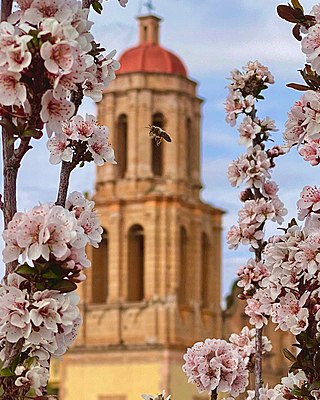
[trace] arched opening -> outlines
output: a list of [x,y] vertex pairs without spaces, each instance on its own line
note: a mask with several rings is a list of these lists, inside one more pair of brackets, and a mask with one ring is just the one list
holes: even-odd
[[186,164],[187,178],[190,179],[192,178],[192,173],[194,166],[194,154],[195,150],[194,143],[194,136],[192,126],[192,121],[189,117],[186,120]]
[[202,233],[201,238],[201,282],[202,304],[203,307],[209,307],[210,303],[210,278],[211,280],[210,273],[210,254],[209,241],[208,237],[206,233]]
[[143,229],[141,225],[134,225],[129,229],[128,236],[128,256],[127,260],[128,264],[128,292],[127,301],[140,301],[144,299],[144,234]]
[[[152,171],[154,176],[162,176],[163,174],[163,146],[161,145],[157,145],[155,140],[151,140],[152,152]],[[162,113],[157,113],[153,115],[152,125],[154,125],[164,129],[164,117]]]
[[180,230],[179,249],[180,255],[179,270],[179,274],[178,297],[178,303],[182,305],[187,303],[187,281],[188,265],[187,242],[187,233],[185,228],[181,226]]
[[118,119],[117,126],[117,155],[116,153],[117,159],[117,163],[118,175],[120,178],[124,178],[127,168],[127,142],[128,140],[127,135],[128,125],[127,121],[127,117],[125,114],[121,114]]
[[148,36],[148,31],[147,33],[148,29],[147,26],[144,26],[143,30],[144,32],[144,42],[147,42]]
[[108,293],[108,289],[109,249],[109,243],[108,232],[104,229],[102,236],[102,240],[99,244],[99,248],[92,248],[92,303],[104,303],[107,301]]

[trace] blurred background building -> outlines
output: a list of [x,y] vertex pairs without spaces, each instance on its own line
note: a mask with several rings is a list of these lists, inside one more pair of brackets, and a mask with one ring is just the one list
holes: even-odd
[[[138,18],[139,30],[139,44],[123,53],[120,59],[121,68],[116,79],[104,93],[104,97],[98,108],[98,120],[110,128],[111,140],[116,152],[118,164],[98,167],[94,198],[104,231],[99,249],[88,249],[93,268],[87,270],[87,280],[80,288],[83,323],[76,343],[61,362],[53,362],[51,386],[59,393],[59,400],[137,400],[142,393],[159,393],[162,389],[171,394],[173,400],[193,400],[207,398],[207,394],[199,395],[194,385],[190,385],[181,369],[186,348],[207,337],[228,338],[231,332],[239,332],[246,322],[242,304],[238,302],[236,286],[231,294],[225,311],[221,312],[221,228],[223,211],[203,202],[200,197],[202,185],[200,177],[201,123],[201,100],[197,94],[197,83],[189,78],[186,68],[180,58],[159,44],[161,18],[149,14]],[[284,372],[285,363],[280,350],[289,339],[286,335],[275,336],[271,330],[270,335],[275,337],[274,349],[277,356],[268,357],[266,381],[273,384]],[[162,142],[159,146],[149,137],[147,125],[155,125],[164,129],[172,138],[172,143]]]

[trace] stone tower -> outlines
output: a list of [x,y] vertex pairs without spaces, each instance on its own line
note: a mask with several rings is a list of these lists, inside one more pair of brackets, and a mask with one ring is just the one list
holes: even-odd
[[[117,166],[105,165],[97,169],[96,188],[94,198],[104,231],[103,240],[99,248],[88,250],[93,266],[87,273],[88,279],[81,289],[82,307],[84,322],[75,346],[70,351],[62,364],[61,400],[138,400],[141,393],[157,393],[163,389],[172,394],[174,400],[192,400],[197,394],[194,387],[188,383],[181,369],[183,363],[182,356],[188,346],[207,337],[221,337],[220,286],[221,262],[221,211],[201,201],[199,195],[202,186],[200,176],[200,138],[201,100],[197,95],[197,84],[188,77],[186,69],[178,57],[159,45],[159,18],[153,15],[139,17],[139,45],[126,51],[120,59],[122,65],[117,78],[106,92],[98,110],[98,120],[110,128],[111,140],[116,152]],[[148,124],[160,126],[170,134],[172,143],[162,142],[159,146],[148,136]]]

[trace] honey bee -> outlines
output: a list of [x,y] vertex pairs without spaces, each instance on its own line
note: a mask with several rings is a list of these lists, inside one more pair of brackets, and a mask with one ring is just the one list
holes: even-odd
[[151,138],[154,138],[157,145],[158,147],[164,139],[165,141],[170,142],[172,141],[171,138],[168,133],[161,128],[157,126],[153,125],[149,125],[149,126],[145,127],[149,129],[149,134]]

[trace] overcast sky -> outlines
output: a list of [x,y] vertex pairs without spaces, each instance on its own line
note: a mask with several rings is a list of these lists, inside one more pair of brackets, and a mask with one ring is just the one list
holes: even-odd
[[[305,60],[300,50],[300,45],[291,35],[291,26],[277,17],[275,10],[278,2],[271,0],[154,0],[155,13],[163,18],[161,30],[161,44],[177,53],[186,64],[190,77],[199,82],[199,95],[205,99],[203,110],[202,172],[205,189],[202,194],[205,200],[227,211],[224,221],[225,230],[236,222],[240,203],[238,199],[239,189],[231,188],[226,178],[226,170],[229,162],[246,150],[238,145],[238,133],[235,129],[228,127],[224,120],[223,103],[227,93],[225,88],[229,71],[234,68],[241,68],[247,61],[256,59],[269,66],[277,81],[265,94],[266,100],[258,106],[260,116],[269,116],[275,119],[279,130],[274,136],[275,142],[281,144],[283,128],[289,108],[301,94],[285,87],[286,82],[301,82],[297,69],[302,68]],[[29,209],[39,202],[53,201],[55,199],[59,168],[48,164],[48,152],[45,145],[46,140],[34,143],[34,149],[27,154],[19,178],[19,210]],[[116,0],[104,1],[104,11],[102,16],[93,15],[95,36],[107,50],[117,49],[120,54],[125,49],[137,43],[137,25],[135,17],[146,10],[143,6],[144,0],[131,0],[125,9],[121,8]],[[289,210],[288,220],[296,215],[296,201],[303,186],[307,184],[314,185],[318,183],[317,170],[310,167],[294,151],[279,161],[273,175],[274,179],[280,184],[280,196]],[[224,245],[223,278],[223,293],[227,293],[234,276],[234,272],[246,259],[248,254],[245,248],[230,252]],[[93,191],[94,173],[94,165],[86,165],[86,167],[75,172],[72,177],[71,190]],[[83,111],[94,112],[94,104],[86,101]],[[309,0],[304,0],[304,6],[308,12],[314,3]]]

